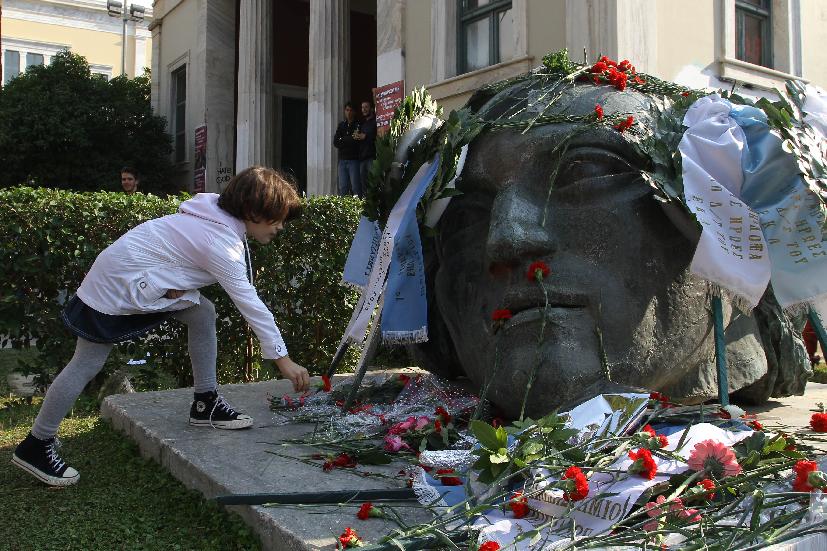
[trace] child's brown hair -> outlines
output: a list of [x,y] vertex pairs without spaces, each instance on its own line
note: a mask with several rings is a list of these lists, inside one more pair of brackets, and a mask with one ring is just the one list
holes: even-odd
[[235,175],[218,199],[218,206],[236,218],[253,222],[287,222],[301,216],[301,205],[299,196],[291,179],[277,170],[261,166],[252,166]]

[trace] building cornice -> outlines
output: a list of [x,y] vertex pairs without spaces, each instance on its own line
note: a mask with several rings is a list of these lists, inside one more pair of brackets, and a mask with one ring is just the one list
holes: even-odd
[[[122,23],[120,19],[108,15],[105,0],[43,0],[36,2],[32,0],[5,0],[3,7],[3,18],[11,20],[17,20],[119,34],[122,32]],[[144,20],[136,24],[136,36],[146,38],[152,37],[148,27],[152,20],[152,10],[147,8]]]

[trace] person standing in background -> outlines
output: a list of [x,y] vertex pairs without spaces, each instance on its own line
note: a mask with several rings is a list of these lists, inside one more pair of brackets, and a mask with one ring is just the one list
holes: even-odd
[[359,197],[363,196],[367,185],[367,180],[370,167],[375,159],[376,155],[376,149],[375,144],[377,132],[376,122],[373,104],[369,99],[361,103],[361,107],[362,119],[359,126],[359,132],[355,135],[355,139],[359,142],[359,158],[361,185],[362,192]]
[[353,194],[361,196],[362,192],[359,171],[359,145],[355,138],[359,131],[359,124],[355,117],[355,113],[352,102],[347,101],[344,110],[345,119],[339,123],[334,138],[334,146],[339,150],[338,157],[338,195],[343,196]]

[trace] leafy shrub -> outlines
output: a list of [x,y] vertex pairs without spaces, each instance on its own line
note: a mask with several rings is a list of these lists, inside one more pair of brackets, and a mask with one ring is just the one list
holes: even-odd
[[120,167],[131,165],[141,173],[141,190],[158,194],[178,192],[173,185],[175,170],[170,159],[172,137],[165,131],[166,119],[152,114],[150,102],[150,78],[148,74],[131,79],[121,76],[108,81],[92,74],[84,57],[65,51],[56,54],[48,66],[32,66],[0,90],[0,188],[23,184],[84,191],[105,190],[120,190]]
[[[76,338],[63,327],[60,317],[63,302],[76,290],[98,253],[127,230],[148,219],[174,213],[183,197],[160,198],[152,195],[101,192],[77,193],[51,189],[19,187],[0,190],[0,323],[1,347],[10,341],[15,348],[28,346],[34,339],[38,354],[31,368],[47,380],[71,358]],[[251,243],[256,288],[263,301],[273,311],[293,359],[318,375],[328,366],[357,299],[355,292],[339,284],[350,241],[356,228],[361,205],[358,199],[327,196],[305,199],[304,216],[288,225],[273,243],[265,247]],[[128,358],[140,358],[149,353],[149,365],[142,372],[151,379],[160,370],[173,376],[178,385],[192,384],[183,324],[171,321],[139,340],[115,347],[107,367],[122,366]],[[228,297],[217,284],[201,290],[216,305],[217,313],[219,381],[226,382],[242,380],[248,327]],[[353,367],[353,355],[342,365],[343,369]],[[256,344],[254,362],[261,362]],[[150,380],[143,387],[158,386]]]

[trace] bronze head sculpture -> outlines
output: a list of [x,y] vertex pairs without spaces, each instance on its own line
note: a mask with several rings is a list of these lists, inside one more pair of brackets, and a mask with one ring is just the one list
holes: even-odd
[[[649,95],[634,90],[583,83],[549,88],[546,81],[528,79],[476,94],[468,104],[485,121],[502,121],[505,114],[510,124],[489,126],[471,142],[458,190],[437,225],[435,238],[423,242],[427,279],[430,341],[411,348],[422,367],[447,376],[466,376],[480,389],[495,376],[486,396],[509,416],[517,416],[534,365],[538,368],[528,396],[526,413],[535,417],[618,384],[655,390],[685,401],[703,401],[717,396],[709,284],[688,272],[697,238],[694,222],[672,204],[655,200],[655,189],[640,176],[651,161],[635,144],[635,135],[609,125],[586,124],[599,104],[602,117],[632,117],[637,128],[658,124]],[[724,301],[730,391],[756,403],[775,396],[802,392],[810,368],[793,321],[783,314],[768,291],[758,308],[747,315]],[[540,284],[526,270],[540,260],[552,271]],[[492,321],[492,311],[508,308],[513,316],[500,326]],[[553,124],[524,124],[540,114]]]

